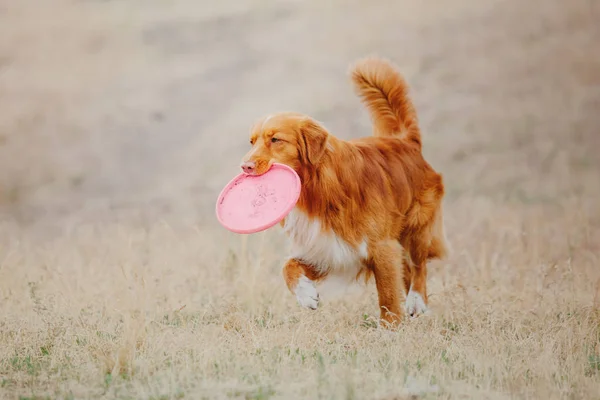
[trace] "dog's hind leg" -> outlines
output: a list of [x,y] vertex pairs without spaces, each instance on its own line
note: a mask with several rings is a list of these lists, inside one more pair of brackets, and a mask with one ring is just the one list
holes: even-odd
[[427,279],[427,262],[431,244],[431,231],[428,227],[412,234],[410,240],[405,245],[408,253],[405,257],[404,261],[409,266],[411,277],[410,284],[407,289],[408,293],[406,298],[405,307],[405,311],[409,316],[414,317],[420,314],[425,314],[428,310]]
[[[417,315],[426,313],[428,309],[427,280],[427,261],[431,259],[442,259],[446,257],[449,251],[449,247],[447,242],[442,214],[441,204],[439,208],[436,212],[433,221],[419,232],[415,234],[408,247],[409,254],[405,255],[404,263],[404,268],[410,270],[410,281],[406,287],[407,293],[405,308],[406,313],[412,317]],[[405,278],[405,284],[409,281]]]
[[427,280],[427,260],[444,258],[448,251],[444,227],[442,212],[441,196],[434,191],[430,191],[428,196],[423,196],[427,200],[412,207],[409,218],[410,231],[405,234],[403,244],[408,253],[407,263],[411,272],[411,280],[405,304],[405,310],[408,315],[413,316],[426,313],[428,309]]
[[403,261],[402,259],[403,275],[403,280],[405,292],[405,294],[408,294],[412,283],[412,270],[411,266],[412,262],[411,263],[410,257],[408,253],[404,252]]
[[446,235],[443,217],[443,208],[441,203],[435,214],[434,220],[431,226],[431,240],[427,257],[429,259],[445,259],[450,252],[450,247]]
[[381,320],[392,326],[396,326],[403,317],[403,313],[400,307],[400,301],[403,296],[400,279],[403,249],[397,241],[385,241],[372,246],[370,253],[369,266],[372,271],[375,278],[378,295],[381,316]]
[[411,262],[412,279],[405,302],[405,311],[409,316],[414,317],[420,314],[424,314],[428,311],[428,307],[427,284],[426,285],[427,277],[427,268],[426,261],[422,260],[419,264]]

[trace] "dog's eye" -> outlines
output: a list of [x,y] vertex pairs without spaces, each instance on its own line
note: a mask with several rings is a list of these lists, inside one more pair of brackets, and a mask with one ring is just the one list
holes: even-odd
[[271,140],[272,144],[273,143],[279,142],[279,139],[275,137],[272,137]]
[[254,144],[255,141],[252,139],[251,138],[249,142],[251,145],[255,145]]

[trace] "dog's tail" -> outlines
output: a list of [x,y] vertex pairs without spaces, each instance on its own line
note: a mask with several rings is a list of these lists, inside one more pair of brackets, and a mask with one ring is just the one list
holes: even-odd
[[400,136],[415,142],[421,146],[421,136],[415,109],[408,95],[408,87],[403,77],[390,62],[377,58],[368,58],[359,61],[351,67],[350,73],[356,92],[369,110],[374,127],[374,136]]

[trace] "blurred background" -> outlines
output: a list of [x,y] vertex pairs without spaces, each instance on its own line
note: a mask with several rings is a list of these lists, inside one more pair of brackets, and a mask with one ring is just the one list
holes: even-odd
[[[366,1],[222,0],[0,0],[0,398],[214,398],[215,393],[229,393],[238,398],[335,398],[416,399],[397,395],[415,378],[442,388],[439,396],[465,398],[594,398],[600,390],[600,261],[600,0],[378,0]],[[283,235],[278,228],[250,236],[232,234],[219,225],[213,212],[219,191],[238,172],[252,123],[265,114],[288,110],[310,114],[343,140],[371,134],[369,117],[353,92],[347,74],[349,64],[366,55],[384,56],[397,64],[408,81],[421,124],[426,159],[444,176],[447,193],[444,208],[448,237],[454,251],[447,261],[430,263],[428,285],[433,316],[404,324],[401,334],[389,336],[375,327],[379,312],[373,283],[366,294],[323,302],[317,313],[301,309],[282,281],[280,269],[286,255]]]
[[345,139],[371,134],[367,114],[351,90],[347,75],[347,66],[358,58],[374,54],[390,58],[402,69],[411,87],[424,134],[426,158],[445,176],[449,204],[466,204],[480,197],[504,205],[551,208],[566,199],[591,199],[596,208],[599,190],[600,56],[600,3],[593,0],[520,0],[350,1],[313,2],[288,0],[274,1],[242,0],[215,2],[191,0],[40,0],[33,2],[0,0],[0,207],[3,216],[26,226],[63,226],[66,221],[183,219],[207,229],[219,229],[214,218],[214,202],[221,188],[238,170],[239,160],[248,148],[247,137],[250,125],[263,114],[286,110],[305,112],[322,121],[333,134]]

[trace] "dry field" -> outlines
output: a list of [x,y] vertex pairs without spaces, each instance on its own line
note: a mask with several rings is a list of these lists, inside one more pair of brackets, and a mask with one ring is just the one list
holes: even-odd
[[[324,2],[237,0],[215,2],[192,0],[0,0],[0,399],[199,399],[203,398],[444,399],[599,399],[600,387],[600,4],[593,0],[467,0],[337,1]],[[430,264],[431,315],[407,321],[396,333],[378,328],[375,285],[324,300],[318,311],[301,310],[285,287],[279,271],[285,256],[285,241],[278,229],[243,237],[226,232],[217,223],[212,210],[219,190],[238,170],[238,161],[246,151],[248,126],[262,114],[280,110],[304,111],[323,121],[332,132],[344,139],[369,134],[370,123],[346,79],[347,65],[359,57],[375,53],[389,57],[401,67],[411,85],[424,134],[426,158],[445,175],[447,230],[454,252],[447,261]]]

